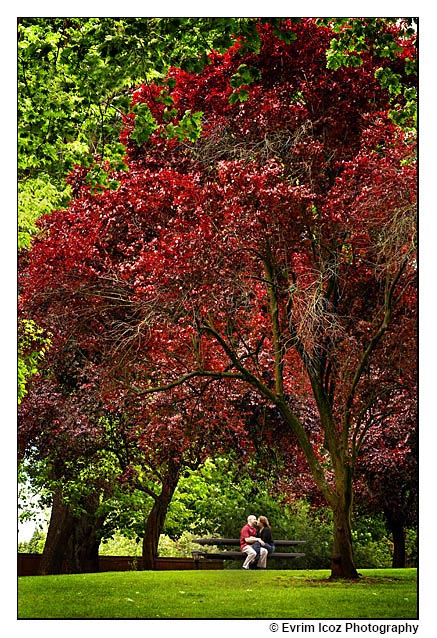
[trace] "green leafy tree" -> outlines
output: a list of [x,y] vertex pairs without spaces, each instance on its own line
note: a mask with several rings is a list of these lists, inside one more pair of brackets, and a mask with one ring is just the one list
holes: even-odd
[[[63,179],[75,162],[94,166],[88,178],[95,184],[107,183],[107,172],[102,168],[105,161],[117,170],[123,169],[124,146],[118,142],[122,122],[121,115],[128,111],[131,89],[139,83],[163,80],[170,65],[177,65],[189,72],[199,71],[207,61],[211,49],[224,50],[231,45],[234,35],[242,35],[255,48],[260,44],[254,20],[245,18],[21,18],[18,24],[18,110],[19,114],[18,161],[20,192],[24,189],[23,200],[43,182],[45,186],[37,202],[30,207],[23,201],[22,223],[25,228],[44,207],[62,205],[68,196]],[[30,222],[24,219],[26,213],[30,213]]]
[[18,545],[18,553],[34,553],[41,554],[43,550],[45,541],[45,533],[40,529],[36,528],[33,533],[29,541],[19,542]]
[[18,402],[21,402],[26,393],[27,384],[28,378],[32,376],[37,371],[39,363],[44,356],[47,347],[49,343],[49,339],[44,333],[32,320],[23,319],[19,325],[18,363],[17,367],[18,379]]
[[[320,25],[330,25],[335,33],[326,55],[328,69],[337,69],[343,66],[360,67],[370,52],[380,58],[381,65],[374,73],[381,85],[390,94],[393,107],[389,114],[394,122],[401,126],[415,128],[417,121],[417,90],[416,86],[418,69],[416,50],[417,28],[418,18],[379,18],[326,18],[318,20]],[[404,45],[409,42],[409,48]]]

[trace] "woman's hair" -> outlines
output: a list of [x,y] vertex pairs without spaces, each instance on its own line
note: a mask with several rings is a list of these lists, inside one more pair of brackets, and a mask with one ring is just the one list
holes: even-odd
[[267,518],[268,517],[262,516],[260,516],[258,520],[266,527],[271,527]]

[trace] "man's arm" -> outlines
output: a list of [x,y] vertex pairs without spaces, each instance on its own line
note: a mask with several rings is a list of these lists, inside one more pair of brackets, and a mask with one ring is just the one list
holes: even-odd
[[249,525],[245,525],[242,529],[240,535],[240,542],[243,543],[247,544],[251,544],[255,542],[256,538],[252,536]]

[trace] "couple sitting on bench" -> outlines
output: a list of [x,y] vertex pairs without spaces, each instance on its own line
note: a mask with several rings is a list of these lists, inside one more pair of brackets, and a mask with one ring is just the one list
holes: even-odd
[[274,544],[269,523],[265,516],[260,516],[258,520],[253,514],[247,517],[247,524],[241,529],[240,536],[240,548],[247,556],[243,564],[243,569],[249,569],[266,568],[267,564],[267,556],[275,550]]

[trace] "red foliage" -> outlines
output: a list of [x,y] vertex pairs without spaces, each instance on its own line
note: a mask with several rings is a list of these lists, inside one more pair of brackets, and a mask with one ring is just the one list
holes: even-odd
[[404,390],[397,393],[381,406],[379,414],[374,414],[374,425],[369,430],[362,447],[357,467],[357,497],[359,502],[370,511],[384,512],[389,522],[395,520],[403,526],[417,525],[418,505],[418,440],[416,424],[417,414],[416,406],[410,392]]
[[[326,71],[325,52],[332,34],[309,19],[290,25],[298,37],[289,44],[277,39],[268,25],[261,26],[261,52],[246,53],[237,45],[223,55],[212,54],[211,63],[197,76],[172,68],[165,86],[144,85],[133,93],[133,104],[147,104],[158,125],[141,148],[130,137],[135,125],[135,112],[126,115],[122,140],[127,146],[128,173],[118,175],[120,189],[93,195],[84,184],[82,168],[71,177],[76,196],[68,210],[55,212],[41,220],[42,235],[34,243],[21,283],[23,311],[53,333],[55,346],[70,340],[99,370],[99,399],[106,410],[126,411],[137,418],[136,443],[150,454],[180,441],[177,454],[188,453],[192,441],[215,433],[244,447],[244,416],[238,408],[240,395],[250,387],[260,402],[274,407],[303,450],[318,487],[332,505],[340,496],[340,474],[354,465],[359,441],[378,402],[398,389],[397,382],[414,356],[415,305],[414,208],[416,193],[414,138],[395,127],[387,117],[388,97],[373,77],[377,62],[369,52],[361,67]],[[197,142],[164,135],[169,122],[177,123],[187,112],[203,111],[203,130]],[[247,89],[248,100],[230,104],[231,80],[242,64],[257,71]],[[313,437],[305,408],[311,395],[320,433]],[[161,392],[150,398],[155,385]],[[401,337],[408,349],[398,347]]]

